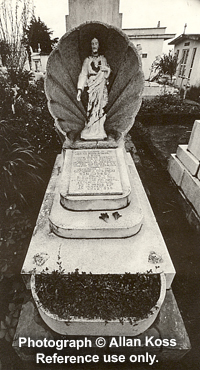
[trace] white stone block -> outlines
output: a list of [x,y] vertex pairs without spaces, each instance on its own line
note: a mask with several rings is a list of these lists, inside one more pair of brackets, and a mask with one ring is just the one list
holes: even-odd
[[181,188],[184,194],[188,200],[193,206],[199,216],[200,216],[200,180],[194,177],[187,171],[185,171],[183,175],[182,183],[181,184]]
[[[54,191],[50,192],[47,190],[29,248],[24,263],[22,270],[22,274],[26,276],[33,272],[40,273],[47,268],[51,271],[58,268],[58,262],[62,262],[62,267],[66,272],[71,272],[78,268],[80,272],[99,274],[121,274],[128,272],[134,274],[138,272],[143,273],[149,270],[156,272],[163,271],[166,276],[166,283],[167,289],[169,289],[175,275],[175,270],[165,243],[140,179],[134,164],[131,159],[130,171],[130,175],[139,198],[144,219],[141,230],[135,235],[127,238],[99,239],[67,239],[59,237],[50,231],[48,217],[51,210],[53,199],[55,195]],[[59,171],[54,170],[54,174],[50,181],[52,190],[59,177]],[[127,162],[129,164],[130,159],[130,155]]]
[[176,154],[178,158],[190,173],[194,176],[196,175],[199,168],[200,163],[198,159],[191,153],[188,150],[188,145],[179,145],[177,149],[177,153]]
[[66,238],[87,238],[85,239],[94,238],[120,238],[129,237],[137,233],[140,229],[142,225],[143,215],[138,198],[133,185],[131,192],[131,199],[129,204],[118,211],[114,210],[98,211],[78,211],[74,212],[63,207],[60,202],[59,185],[55,190],[56,194],[49,218],[52,231],[58,236]]
[[60,200],[63,207],[70,210],[77,211],[103,210],[107,209],[111,210],[123,208],[129,204],[131,195],[131,187],[128,175],[127,166],[124,157],[124,152],[122,148],[116,149],[94,149],[66,150],[62,174],[60,189]]
[[168,169],[169,172],[172,178],[179,187],[181,184],[182,179],[185,168],[176,156],[175,154],[171,154],[171,156],[169,160]]
[[188,145],[188,149],[200,162],[200,120],[195,120]]

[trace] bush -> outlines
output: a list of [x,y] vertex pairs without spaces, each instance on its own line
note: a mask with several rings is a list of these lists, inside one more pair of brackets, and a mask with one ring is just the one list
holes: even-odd
[[156,96],[155,98],[151,99],[147,99],[143,100],[141,107],[138,114],[140,116],[151,113],[152,114],[174,113],[179,114],[190,114],[195,113],[200,114],[200,107],[194,105],[188,104],[179,97],[171,94],[167,94],[169,95]]
[[41,167],[44,163],[36,153],[35,153],[33,148],[27,140],[15,135],[15,130],[9,127],[9,126],[5,121],[1,121],[0,124],[0,193],[1,207],[6,207],[13,203],[19,204],[21,203],[28,202],[28,195],[31,189],[32,192],[35,186],[42,180],[38,174],[39,167]]
[[[60,152],[61,146],[58,136],[54,128],[54,121],[48,110],[46,96],[44,90],[44,81],[40,81],[29,83],[30,74],[26,71],[22,72],[20,71],[16,72],[9,70],[11,71],[2,71],[0,74],[0,93],[1,97],[0,106],[0,120],[6,121],[12,135],[14,130],[14,140],[19,136],[21,136],[30,142],[35,152],[48,159],[50,152],[55,158],[55,153]],[[14,99],[14,85],[17,85],[17,94]],[[14,114],[13,111],[12,105],[14,105]]]
[[92,319],[97,318],[103,319],[106,323],[111,320],[118,320],[123,324],[124,318],[129,319],[130,323],[134,325],[133,319],[145,319],[148,315],[159,299],[160,291],[160,275],[148,273],[144,274],[132,274],[128,273],[112,275],[112,274],[100,275],[81,273],[81,275],[76,268],[75,272],[65,274],[64,270],[60,271],[54,271],[51,273],[44,272],[36,276],[36,290],[40,301],[51,313],[56,314],[60,317],[70,321],[71,317]]
[[191,86],[191,88],[187,91],[186,98],[192,100],[196,101],[196,102],[200,103],[200,86]]

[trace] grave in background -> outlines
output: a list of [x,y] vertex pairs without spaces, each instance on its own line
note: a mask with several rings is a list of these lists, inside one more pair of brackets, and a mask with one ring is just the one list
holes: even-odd
[[188,145],[180,145],[178,146],[176,154],[172,154],[169,163],[168,169],[170,174],[172,178],[176,184],[185,202],[186,215],[189,222],[194,226],[195,226],[197,231],[200,231],[200,168],[200,120],[195,120]]

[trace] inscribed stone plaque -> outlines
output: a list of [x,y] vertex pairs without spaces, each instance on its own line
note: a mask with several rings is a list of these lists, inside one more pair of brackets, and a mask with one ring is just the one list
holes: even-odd
[[119,171],[117,158],[115,150],[111,149],[102,150],[94,149],[95,150],[89,149],[91,150],[77,150],[73,151],[70,177],[69,190],[68,195],[99,195],[122,194],[122,188]]

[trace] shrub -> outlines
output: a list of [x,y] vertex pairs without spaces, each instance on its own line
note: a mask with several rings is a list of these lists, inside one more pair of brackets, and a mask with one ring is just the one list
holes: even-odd
[[192,100],[196,101],[196,102],[200,103],[200,86],[191,86],[191,88],[187,91],[186,98]]
[[7,206],[13,203],[28,202],[28,194],[31,189],[41,181],[41,179],[38,174],[38,170],[44,163],[34,151],[33,148],[28,141],[20,137],[14,136],[15,130],[9,127],[9,126],[5,121],[1,121],[0,124],[0,197],[1,203]]
[[[47,158],[51,152],[51,157],[55,157],[55,154],[61,150],[61,144],[54,128],[54,121],[48,110],[46,96],[44,90],[44,81],[39,81],[29,84],[29,73],[25,72],[4,71],[7,73],[0,73],[0,92],[1,96],[0,107],[0,120],[5,121],[10,128],[10,132],[12,135],[14,130],[14,139],[10,140],[14,142],[18,136],[21,136],[30,142],[35,152]],[[18,87],[17,96],[13,99],[14,94],[13,83]],[[15,114],[13,114],[12,105],[14,102],[14,108]]]
[[188,104],[179,97],[171,94],[166,94],[168,95],[157,96],[154,98],[150,100],[147,99],[143,100],[139,113],[138,113],[140,116],[147,113],[155,114],[172,113],[190,114],[191,113],[200,113],[200,108],[197,106],[193,106],[195,105]]
[[110,274],[104,275],[87,274],[85,273],[79,274],[78,269],[73,272],[65,275],[64,271],[54,271],[49,274],[45,272],[36,276],[36,291],[41,303],[48,309],[59,316],[68,320],[72,317],[85,318],[91,319],[98,318],[102,319],[106,322],[117,319],[123,324],[123,318],[129,318],[131,323],[133,317],[137,319],[145,318],[156,303],[160,294],[160,274],[133,274],[127,273],[114,275]]

